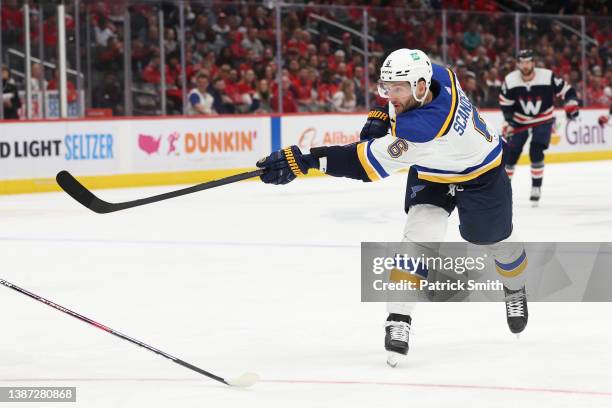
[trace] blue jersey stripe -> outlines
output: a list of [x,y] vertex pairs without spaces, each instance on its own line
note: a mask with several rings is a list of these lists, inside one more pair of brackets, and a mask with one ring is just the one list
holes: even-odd
[[369,161],[380,176],[382,178],[388,177],[389,175],[382,166],[372,153],[371,148],[371,143],[372,143],[374,139],[371,139],[367,144],[366,149],[367,153],[367,157]]

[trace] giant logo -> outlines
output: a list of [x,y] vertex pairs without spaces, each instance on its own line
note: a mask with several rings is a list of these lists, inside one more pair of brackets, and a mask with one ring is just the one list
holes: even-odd
[[577,120],[568,120],[565,127],[565,138],[570,145],[606,145],[604,127],[595,123],[585,123],[580,116]]

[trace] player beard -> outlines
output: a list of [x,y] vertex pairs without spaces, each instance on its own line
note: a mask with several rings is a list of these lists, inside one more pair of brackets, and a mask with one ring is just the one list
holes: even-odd
[[534,69],[533,67],[529,69],[521,69],[521,73],[523,77],[527,77],[531,76],[534,71]]
[[418,106],[418,102],[417,102],[413,99],[410,100],[404,103],[398,102],[394,103],[393,106],[394,106],[396,115],[403,113]]

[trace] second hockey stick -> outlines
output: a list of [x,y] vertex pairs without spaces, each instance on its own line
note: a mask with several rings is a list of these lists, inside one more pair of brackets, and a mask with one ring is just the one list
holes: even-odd
[[55,303],[0,278],[0,284],[1,284],[42,303],[91,325],[103,330],[115,336],[144,348],[152,352],[162,356],[182,366],[214,380],[230,386],[239,387],[248,387],[254,384],[258,379],[258,375],[251,373],[243,373],[240,377],[233,379],[226,379],[204,370],[169,354],[119,332]]
[[200,191],[256,177],[261,176],[264,172],[263,168],[253,171],[242,173],[227,177],[199,184],[189,187],[157,195],[136,200],[116,203],[110,203],[99,198],[95,195],[66,170],[60,171],[55,178],[59,186],[74,199],[87,208],[97,213],[102,214],[123,210],[156,202]]

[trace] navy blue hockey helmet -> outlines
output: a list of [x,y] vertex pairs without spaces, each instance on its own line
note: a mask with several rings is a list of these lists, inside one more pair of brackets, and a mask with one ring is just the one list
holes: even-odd
[[534,54],[532,50],[530,49],[524,49],[519,51],[518,58],[520,60],[527,60],[527,61],[535,59],[534,58]]

